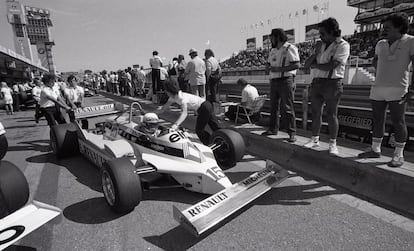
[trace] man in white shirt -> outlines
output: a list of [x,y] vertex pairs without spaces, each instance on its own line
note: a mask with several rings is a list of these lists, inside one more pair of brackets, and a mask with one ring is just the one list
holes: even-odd
[[206,49],[204,53],[206,61],[205,63],[206,65],[206,72],[205,70],[206,78],[206,95],[207,99],[211,102],[217,102],[218,85],[220,81],[221,77],[221,68],[218,61],[214,56],[214,52],[210,49]]
[[299,53],[297,47],[287,41],[287,36],[282,28],[272,30],[271,34],[272,48],[269,54],[268,62],[270,67],[270,72],[269,76],[270,80],[270,93],[271,111],[268,130],[262,133],[262,135],[277,135],[279,128],[279,116],[280,112],[285,120],[287,129],[289,135],[288,142],[292,143],[296,141],[296,121],[294,109],[294,93],[296,85],[295,84],[294,79],[296,72],[300,65]]
[[205,70],[206,70],[205,63],[198,55],[198,53],[196,49],[192,48],[189,52],[189,57],[190,55],[191,59],[187,64],[185,70],[186,78],[189,82],[191,91],[192,94],[205,98],[205,83],[206,85]]
[[158,55],[158,51],[153,51],[152,55],[153,55],[149,62],[152,69],[152,89],[154,94],[159,91],[161,87],[160,84],[160,68],[161,68],[163,64],[162,60]]
[[[256,87],[253,86],[248,83],[245,79],[241,78],[237,80],[237,85],[239,85],[242,89],[242,93],[241,91],[242,97],[241,102],[240,104],[245,106],[248,108],[257,97],[259,97],[258,91],[257,91]],[[226,117],[233,121],[234,121],[236,117],[237,107],[238,106],[232,105],[230,106],[229,106],[228,110],[225,114]],[[253,121],[255,121],[260,117],[258,114],[257,116],[253,116]]]
[[35,86],[32,89],[32,96],[36,103],[35,106],[35,122],[38,123],[40,118],[43,116],[42,111],[41,113],[39,104],[41,91],[44,85],[43,84],[38,78],[35,78],[33,82],[34,82]]
[[404,13],[397,13],[387,16],[382,22],[384,39],[378,41],[375,50],[375,54],[373,64],[376,69],[376,76],[375,83],[371,88],[370,99],[372,100],[373,120],[373,134],[372,145],[369,150],[358,155],[360,158],[379,158],[381,155],[381,145],[384,134],[387,106],[389,107],[392,122],[395,132],[395,151],[392,159],[387,165],[391,167],[400,167],[404,162],[403,152],[408,136],[407,128],[405,120],[405,113],[408,100],[412,97],[414,92],[412,91],[414,77],[409,84],[410,62],[412,66],[414,62],[414,36],[407,35],[409,27],[408,16]]
[[347,61],[350,54],[350,44],[341,38],[341,31],[338,22],[333,18],[328,18],[318,24],[321,41],[317,43],[315,53],[308,58],[305,63],[305,68],[311,67],[313,72],[313,78],[311,86],[312,126],[312,138],[303,146],[307,148],[319,147],[319,135],[322,123],[322,108],[326,102],[326,115],[328,122],[329,133],[330,137],[329,148],[329,154],[334,155],[339,155],[336,142],[339,126],[337,115],[338,106],[343,89],[343,81]]

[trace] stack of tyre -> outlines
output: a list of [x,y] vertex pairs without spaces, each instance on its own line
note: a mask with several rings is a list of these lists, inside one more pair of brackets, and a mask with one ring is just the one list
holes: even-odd
[[8,142],[6,137],[4,127],[0,121],[0,219],[16,211],[22,207],[27,203],[29,196],[29,187],[27,181],[25,177],[18,167],[12,163],[8,161],[3,160],[3,158],[7,152],[8,148]]

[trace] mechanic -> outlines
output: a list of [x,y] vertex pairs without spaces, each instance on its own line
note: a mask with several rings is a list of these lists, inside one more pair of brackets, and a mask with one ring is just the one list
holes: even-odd
[[171,104],[175,103],[180,105],[182,110],[180,115],[176,122],[172,125],[171,129],[177,129],[180,124],[185,120],[188,114],[188,109],[192,110],[197,111],[198,116],[196,122],[196,133],[200,140],[204,145],[208,145],[210,141],[210,133],[205,130],[207,123],[213,131],[220,129],[220,126],[218,120],[215,115],[214,111],[213,106],[210,102],[201,97],[191,94],[183,92],[179,89],[177,82],[173,79],[169,79],[164,82],[165,86],[164,87],[169,97],[168,101],[159,109],[156,113],[160,114],[169,108]]
[[159,133],[158,127],[159,121],[158,115],[155,113],[146,113],[143,117],[143,122],[135,128],[137,130],[146,134],[149,134],[153,136],[157,136]]
[[44,83],[45,87],[41,90],[39,104],[40,108],[44,115],[50,127],[57,124],[57,123],[62,124],[66,123],[66,122],[60,111],[60,107],[64,108],[66,111],[70,111],[71,109],[58,94],[58,93],[53,90],[53,87],[55,83],[55,79],[54,75],[49,74],[45,74],[42,79],[43,84]]
[[[64,89],[64,97],[66,101],[66,104],[70,106],[73,109],[79,108],[83,108],[84,94],[85,93],[84,88],[78,85],[77,83],[77,79],[74,75],[70,75],[67,79],[68,87]],[[75,115],[73,110],[71,110],[68,114],[70,121],[73,122],[75,121]],[[88,121],[84,119],[81,122],[83,130],[88,128]]]

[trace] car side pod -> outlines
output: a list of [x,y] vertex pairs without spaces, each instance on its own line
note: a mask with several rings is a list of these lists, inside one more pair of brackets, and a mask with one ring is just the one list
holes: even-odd
[[219,192],[196,204],[182,211],[181,211],[173,205],[173,218],[177,221],[187,230],[197,237],[201,235],[218,224],[225,219],[249,203],[262,195],[271,189],[275,185],[279,184],[283,181],[288,178],[289,172],[274,163],[274,162],[267,160],[265,168],[251,175],[245,179]]
[[6,248],[30,233],[62,213],[61,209],[36,201],[32,201],[31,203],[9,215],[1,219],[0,220],[0,251]]

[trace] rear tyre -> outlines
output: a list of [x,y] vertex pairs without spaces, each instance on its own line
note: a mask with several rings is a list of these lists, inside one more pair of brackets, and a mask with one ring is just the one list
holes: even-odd
[[3,133],[3,135],[0,135],[0,160],[3,159],[3,158],[7,152],[8,148],[8,142],[6,137]]
[[10,162],[6,161],[0,161],[0,219],[16,211],[22,207],[27,203],[29,196],[29,187],[27,181],[25,177],[18,167]]
[[53,152],[57,158],[61,158],[76,155],[79,151],[77,129],[76,124],[71,123],[67,124],[63,124],[52,126],[50,130],[50,144]]
[[123,213],[131,211],[139,204],[142,199],[142,193],[141,182],[138,174],[134,173],[135,167],[128,158],[124,157],[122,158],[114,159],[104,163],[102,171],[102,185],[105,199],[110,208],[117,213]]
[[237,132],[233,130],[227,129],[221,129],[214,132],[211,138],[211,144],[220,145],[217,149],[213,151],[214,155],[219,166],[224,170],[228,169],[236,165],[237,162],[242,159],[245,153],[245,144],[242,136]]

